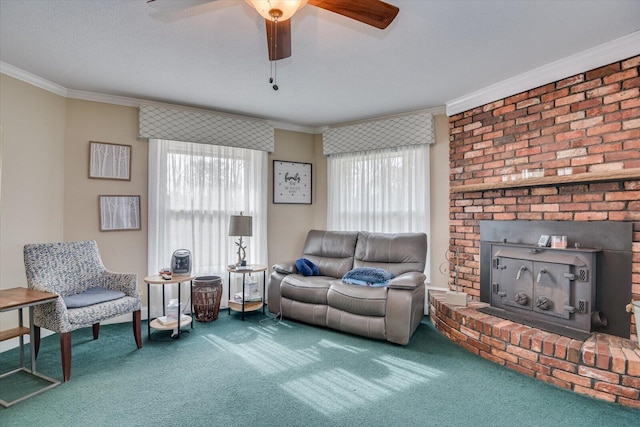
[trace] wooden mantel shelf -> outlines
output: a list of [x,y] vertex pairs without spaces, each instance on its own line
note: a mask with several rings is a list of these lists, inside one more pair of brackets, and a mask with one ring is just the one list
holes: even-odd
[[520,180],[472,184],[454,186],[450,187],[450,193],[460,193],[493,190],[514,188],[533,187],[549,186],[582,183],[592,183],[612,181],[620,181],[640,179],[640,168],[633,168],[614,171],[590,172],[571,175],[557,176],[547,176],[539,178],[521,179]]

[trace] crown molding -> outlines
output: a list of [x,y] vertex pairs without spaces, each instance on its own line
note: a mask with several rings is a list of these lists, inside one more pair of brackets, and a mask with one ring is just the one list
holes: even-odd
[[62,86],[35,75],[19,68],[4,62],[0,60],[0,73],[4,74],[45,90],[61,96],[66,97],[68,93],[68,89]]
[[275,122],[254,117],[228,113],[213,110],[136,98],[130,97],[106,94],[95,92],[69,89],[4,62],[0,61],[0,73],[4,74],[68,99],[73,99],[104,103],[115,105],[138,108],[143,105],[152,105],[162,107],[186,109],[195,111],[213,113],[226,117],[265,122],[271,125],[275,128],[310,133],[317,133],[316,128],[300,126],[281,122]]
[[425,113],[429,113],[435,116],[445,114],[445,106],[439,106],[437,107],[432,107],[423,109],[408,111],[400,113],[382,116],[373,117],[355,121],[347,122],[331,125],[321,127],[317,128],[321,133],[329,129],[355,125],[364,123],[390,119],[397,117],[401,117],[411,115]]
[[[106,94],[95,92],[69,89],[49,81],[11,65],[0,61],[0,73],[6,74],[10,76],[69,99],[75,99],[138,108],[143,105],[152,105],[162,107],[166,107],[186,109],[197,111],[213,112],[219,115],[247,120],[263,121],[277,129],[293,131],[312,134],[321,134],[331,126],[312,127],[283,122],[272,120],[266,120],[254,117],[227,113],[212,110],[154,101],[130,97]],[[435,115],[441,114],[445,114],[445,108],[442,106],[412,112],[399,114],[400,115],[412,114],[418,112],[430,112]],[[361,121],[377,120],[393,116],[386,116]],[[357,123],[352,121],[350,124]]]
[[116,105],[139,108],[142,106],[153,106],[176,109],[193,111],[203,113],[212,113],[218,116],[226,117],[236,119],[266,123],[272,125],[269,121],[256,117],[230,113],[203,108],[163,102],[147,100],[139,98],[120,96],[87,91],[69,90],[67,98],[96,102],[106,103]]
[[486,87],[450,101],[446,102],[446,113],[448,117],[497,100],[501,99],[553,82],[615,62],[623,60],[640,54],[640,30],[628,35],[537,68],[516,76]]
[[[155,104],[159,104],[151,101],[147,101],[140,99],[122,96],[105,94],[94,92],[69,89],[66,97],[70,99],[84,100],[87,101],[98,102],[131,107],[139,107],[142,105]],[[166,106],[168,104],[161,104]]]
[[274,127],[275,129],[292,131],[311,134],[321,134],[320,128],[300,125],[271,120],[267,120],[267,123]]

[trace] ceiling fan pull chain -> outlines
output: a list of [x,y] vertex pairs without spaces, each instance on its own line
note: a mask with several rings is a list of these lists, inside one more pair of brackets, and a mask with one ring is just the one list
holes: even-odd
[[[278,29],[278,17],[274,15],[274,32],[273,30],[274,37],[274,41],[272,49],[273,49],[273,56],[275,59],[275,55],[277,52],[278,44],[277,46],[278,37],[277,33]],[[277,84],[277,64],[276,60],[272,60],[272,68],[273,66],[272,74],[273,78],[271,79],[273,82],[272,88],[276,92],[279,88]]]
[[274,42],[273,33],[275,31],[275,27],[274,26],[273,21],[269,21],[271,26],[272,26],[272,30],[270,36],[270,40],[268,40],[269,55],[270,67],[270,73],[269,84],[273,84],[274,80],[273,75],[274,74],[273,69],[274,63],[272,59],[273,55],[273,46]]

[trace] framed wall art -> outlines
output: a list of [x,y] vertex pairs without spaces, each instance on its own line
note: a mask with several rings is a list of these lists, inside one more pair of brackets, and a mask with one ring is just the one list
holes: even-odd
[[125,180],[131,181],[131,145],[116,144],[90,141],[89,178],[102,179]]
[[292,204],[312,204],[312,164],[274,160],[273,163],[273,203]]
[[137,230],[141,229],[140,216],[140,196],[129,196],[101,195],[99,198],[100,220],[100,231],[107,231],[132,230]]

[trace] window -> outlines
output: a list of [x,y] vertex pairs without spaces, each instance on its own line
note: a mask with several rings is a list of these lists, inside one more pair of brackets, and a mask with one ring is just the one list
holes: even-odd
[[242,213],[253,217],[253,236],[244,239],[248,242],[247,262],[267,264],[267,220],[267,153],[262,151],[204,144],[152,139],[149,144],[149,252],[148,266],[150,274],[157,274],[160,268],[169,267],[172,253],[178,249],[189,249],[193,258],[192,274],[226,276],[226,266],[236,260],[234,238],[228,236],[229,216]]
[[[328,230],[385,232],[425,232],[429,236],[429,145],[415,145],[360,152],[331,154],[328,159]],[[427,259],[427,281],[429,281],[429,259]]]

